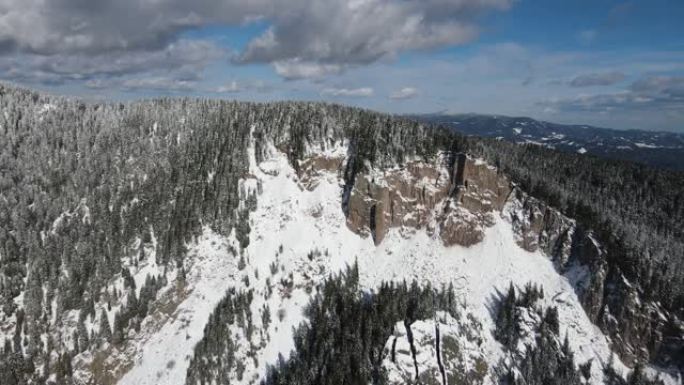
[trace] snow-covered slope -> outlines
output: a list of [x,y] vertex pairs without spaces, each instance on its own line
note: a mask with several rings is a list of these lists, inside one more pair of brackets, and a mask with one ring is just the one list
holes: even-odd
[[[546,293],[542,306],[558,306],[562,335],[568,334],[578,364],[593,359],[592,384],[602,380],[601,369],[611,356],[609,341],[586,315],[571,283],[557,272],[552,261],[540,251],[528,252],[519,246],[512,226],[500,212],[494,216],[493,224],[485,229],[483,241],[469,247],[444,245],[438,234],[429,235],[425,230],[391,228],[380,245],[376,246],[370,237],[361,237],[347,227],[342,205],[342,181],[337,172],[318,173],[315,186],[305,188],[283,153],[271,148],[265,161],[258,164],[251,148],[250,176],[244,182],[244,187],[258,193],[257,206],[250,216],[250,242],[241,257],[228,252],[232,239],[221,239],[207,230],[190,252],[197,255],[187,267],[188,292],[175,311],[161,322],[161,326],[138,338],[131,369],[120,380],[120,384],[182,384],[196,344],[213,308],[229,288],[254,289],[251,308],[257,332],[248,337],[236,326],[236,356],[245,358],[249,349],[255,350],[254,359],[243,359],[244,372],[235,374],[231,383],[256,383],[266,375],[267,365],[275,365],[280,354],[286,358],[293,347],[292,329],[304,320],[302,309],[307,304],[312,288],[324,278],[357,261],[362,286],[370,291],[386,280],[416,280],[437,285],[453,283],[464,308],[464,313],[483,328],[477,353],[491,368],[502,357],[502,348],[492,335],[494,302],[511,282],[520,287],[529,282],[540,283]],[[334,158],[346,154],[342,146],[319,152],[318,156]],[[434,326],[434,321],[426,320],[415,327],[426,335]],[[271,322],[266,326],[261,323],[265,307],[270,309]],[[446,335],[456,321],[450,319],[441,326]]]

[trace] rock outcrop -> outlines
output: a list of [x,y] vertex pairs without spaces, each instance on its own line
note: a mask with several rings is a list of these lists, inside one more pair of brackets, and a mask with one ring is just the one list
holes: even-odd
[[417,161],[408,162],[404,167],[380,171],[371,169],[356,176],[348,200],[347,224],[350,229],[363,236],[372,236],[375,243],[380,245],[390,228],[415,229],[426,229],[431,236],[436,232],[446,246],[455,245],[470,246],[482,240],[485,228],[493,223],[493,216],[496,211],[501,210],[511,189],[509,181],[494,168],[476,159],[469,158],[461,153],[452,165],[446,156],[437,157],[433,162]]
[[[347,227],[363,237],[371,236],[375,244],[381,244],[392,227],[404,232],[423,230],[429,235],[439,237],[446,246],[457,245],[470,246],[482,241],[486,227],[493,225],[496,214],[511,223],[519,246],[531,252],[539,250],[552,259],[557,269],[572,283],[590,319],[612,338],[614,349],[626,364],[634,364],[638,358],[654,361],[660,356],[665,357],[662,365],[669,365],[672,355],[669,351],[681,349],[684,342],[663,330],[674,328],[675,334],[684,329],[683,323],[672,315],[666,315],[657,303],[643,300],[638,288],[629,283],[620,272],[610,266],[606,252],[591,230],[582,228],[578,223],[542,201],[531,196],[511,182],[504,174],[481,160],[459,154],[452,158],[442,154],[431,161],[413,160],[400,167],[378,170],[368,166],[353,178],[346,204]],[[313,189],[321,172],[334,172],[341,176],[345,165],[344,157],[311,156],[301,163],[300,180],[304,188]]]
[[415,383],[436,385],[465,383],[482,384],[489,370],[481,344],[481,327],[468,321],[474,319],[463,317],[457,320],[445,312],[438,312],[434,320],[420,320],[408,325],[403,322],[398,322],[384,348],[382,366],[388,376],[388,384],[411,384]]
[[318,182],[323,173],[332,173],[339,174],[342,170],[345,160],[342,156],[322,154],[314,154],[300,162],[297,171],[300,185],[307,190],[312,191],[318,186]]
[[583,228],[574,221],[544,202],[530,196],[518,188],[514,188],[501,214],[513,227],[521,247],[529,251],[541,250],[554,261],[557,269],[571,281],[587,315],[607,335],[611,337],[613,349],[627,365],[633,365],[637,360],[658,361],[669,367],[672,354],[668,351],[680,349],[683,341],[665,337],[665,327],[675,328],[681,336],[682,322],[675,319],[669,321],[663,309],[655,302],[643,300],[638,288],[627,280],[619,270],[609,266],[607,253],[592,231]]

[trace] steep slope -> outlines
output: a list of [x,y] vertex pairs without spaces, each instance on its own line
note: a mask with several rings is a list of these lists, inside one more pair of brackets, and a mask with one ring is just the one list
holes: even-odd
[[[493,324],[492,311],[498,296],[511,282],[521,287],[528,282],[537,282],[546,289],[545,306],[558,306],[562,335],[567,334],[580,363],[594,360],[592,383],[602,382],[602,368],[609,362],[611,355],[610,342],[588,318],[569,279],[559,274],[552,260],[539,250],[531,252],[520,247],[522,236],[514,231],[511,213],[521,214],[515,208],[516,200],[507,203],[504,210],[492,212],[489,223],[481,226],[482,240],[467,247],[458,245],[446,246],[439,234],[416,229],[406,225],[388,229],[382,240],[376,247],[373,237],[362,238],[353,233],[355,222],[349,222],[341,210],[341,169],[324,170],[329,164],[342,165],[331,160],[343,154],[343,147],[311,156],[308,163],[325,165],[315,170],[315,187],[310,187],[313,178],[309,174],[305,187],[283,155],[276,152],[274,159],[265,162],[255,174],[261,183],[263,193],[258,197],[258,207],[252,215],[253,225],[244,276],[250,277],[250,287],[254,289],[253,301],[250,306],[255,330],[265,330],[265,334],[249,338],[234,324],[232,333],[238,352],[247,352],[252,345],[255,360],[247,362],[244,368],[228,368],[230,380],[252,384],[263,378],[266,365],[275,365],[279,354],[287,358],[292,345],[291,328],[302,321],[302,311],[307,302],[307,290],[312,290],[327,275],[343,269],[346,264],[358,263],[361,285],[367,290],[374,290],[383,281],[416,280],[436,286],[453,283],[463,307],[463,312],[483,328],[479,350],[487,367],[492,368],[502,356],[501,348],[492,335]],[[267,326],[259,323],[265,302],[273,314],[276,310],[284,315],[282,320],[275,319]],[[266,272],[270,263],[277,263],[281,268],[271,277]],[[269,291],[269,280],[275,285],[272,296],[264,302],[263,298]],[[274,284],[281,277],[288,277],[289,283]],[[210,323],[204,337],[212,335]],[[492,381],[491,372],[486,370],[487,381]],[[438,178],[424,181],[433,186]],[[203,356],[196,353],[193,360],[202,360]],[[262,278],[252,280],[258,270]],[[434,369],[437,362],[424,363]],[[428,353],[421,362],[430,361]],[[470,161],[476,168],[482,163]],[[432,174],[441,176],[445,170]],[[206,370],[219,368],[209,366]]]
[[[415,280],[419,285],[454,285],[462,302],[459,312],[472,325],[483,324],[479,354],[487,358],[487,381],[495,381],[492,369],[506,353],[492,335],[499,297],[512,281],[518,288],[530,281],[541,283],[547,292],[540,306],[557,306],[563,333],[567,332],[579,363],[593,358],[591,382],[602,381],[601,367],[614,350],[630,367],[638,360],[654,362],[664,369],[681,371],[682,324],[681,230],[674,226],[682,216],[681,177],[666,172],[644,173],[638,168],[460,136],[406,120],[361,110],[315,103],[252,104],[197,100],[159,100],[128,104],[87,104],[4,87],[0,93],[2,135],[0,162],[0,301],[0,337],[6,341],[0,353],[0,383],[193,383],[205,381],[256,383],[279,366],[303,338],[291,329],[308,319],[305,310],[326,279],[358,261],[361,300],[387,281]],[[614,192],[622,183],[636,193],[616,202]],[[422,326],[424,345],[433,343]],[[382,351],[387,341],[383,338],[374,349]],[[473,342],[454,338],[466,347]],[[673,193],[655,197],[656,190]],[[393,328],[382,331],[389,340]],[[435,320],[423,317],[424,326]]]

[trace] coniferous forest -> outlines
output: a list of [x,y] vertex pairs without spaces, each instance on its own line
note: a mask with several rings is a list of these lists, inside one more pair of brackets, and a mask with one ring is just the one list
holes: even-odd
[[[461,136],[445,129],[386,114],[325,103],[285,102],[267,104],[196,99],[161,99],[124,103],[95,103],[45,95],[22,89],[2,86],[0,94],[0,320],[15,319],[13,337],[0,344],[0,384],[7,385],[34,383],[72,383],[72,357],[106,343],[116,345],[124,344],[130,331],[140,327],[161,288],[168,284],[166,271],[177,270],[182,275],[187,246],[207,226],[225,237],[233,232],[243,248],[249,244],[249,216],[259,198],[240,191],[240,180],[249,172],[248,143],[254,137],[257,161],[263,158],[269,142],[286,153],[294,169],[312,148],[344,142],[349,146],[344,172],[344,193],[348,195],[356,176],[367,168],[400,165],[413,158],[432,159],[439,153],[467,153],[490,162],[527,193],[576,220],[581,229],[593,232],[605,249],[608,267],[602,294],[604,304],[596,323],[609,334],[618,335],[633,315],[626,306],[634,286],[642,303],[653,303],[666,326],[657,346],[635,347],[656,351],[651,361],[684,364],[682,321],[684,310],[684,174],[630,163],[552,151],[543,147]],[[296,329],[294,356],[271,369],[267,384],[313,383],[383,383],[380,352],[394,323],[428,318],[436,309],[451,311],[450,293],[416,285],[388,284],[362,296],[357,287],[358,273],[353,266],[345,274],[329,279],[319,287],[305,313],[309,323]],[[251,323],[249,287],[227,293],[209,320],[188,372],[188,383],[210,383],[202,376],[238,365],[236,358],[228,355],[232,342],[226,325]],[[538,343],[515,359],[528,384],[582,384],[582,374],[554,324],[553,309],[545,309],[537,335]],[[516,308],[533,308],[539,293],[530,288],[518,299],[514,289],[502,302],[496,338],[509,349],[516,345]],[[138,288],[127,269],[153,251],[162,272],[147,276],[143,286]],[[69,310],[78,312],[76,332],[58,341],[46,337]],[[638,365],[627,380],[631,384],[646,383]],[[502,383],[518,383],[504,366],[499,373]],[[94,308],[106,304],[115,314],[113,322]],[[123,288],[112,284],[114,277],[123,278]],[[624,383],[608,371],[606,376],[617,384]]]

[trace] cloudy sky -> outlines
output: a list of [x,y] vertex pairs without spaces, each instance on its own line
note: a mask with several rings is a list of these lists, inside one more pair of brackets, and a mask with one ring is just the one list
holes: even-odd
[[530,116],[545,120],[623,128],[684,131],[684,0],[669,0],[311,0],[0,0],[0,80],[61,94],[100,99],[132,99],[163,95],[187,95],[260,101],[290,99],[332,101],[396,113],[467,112]]

